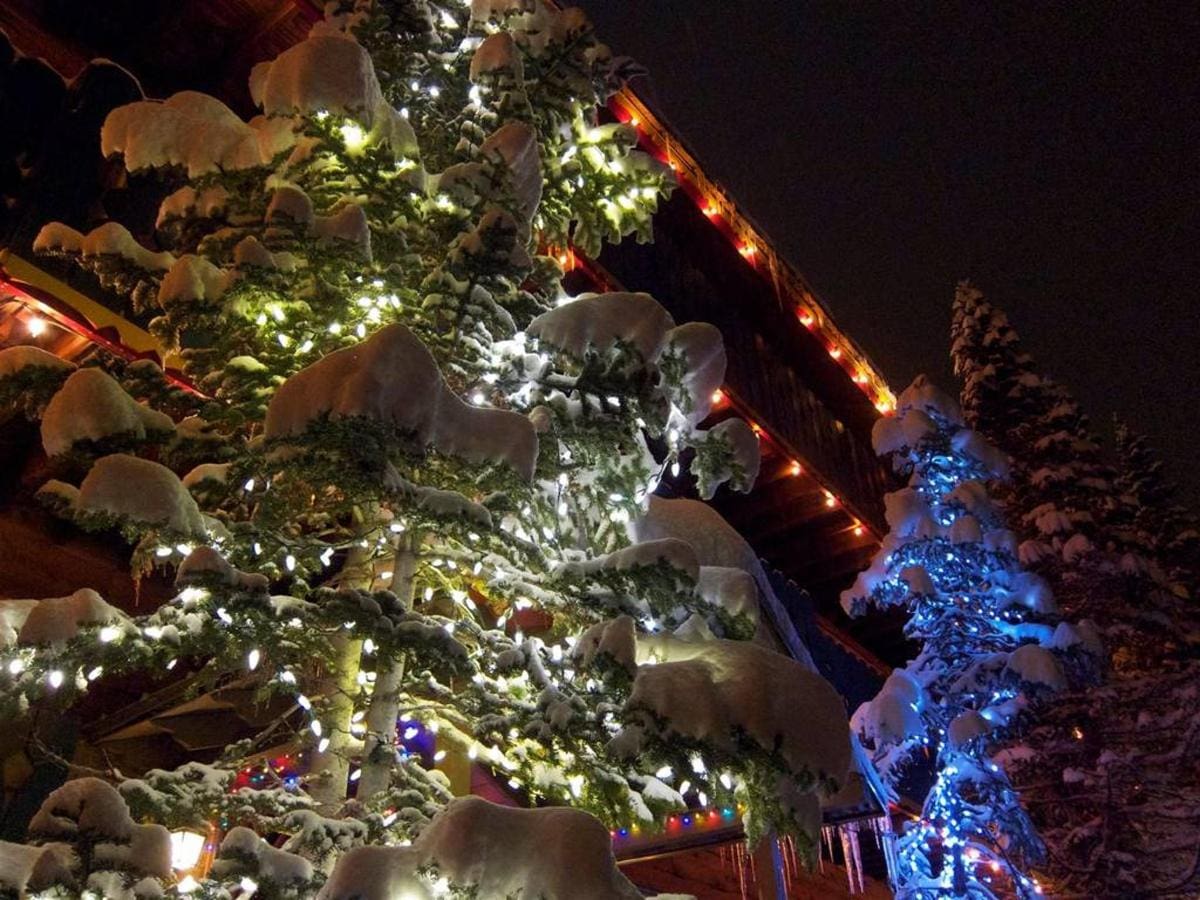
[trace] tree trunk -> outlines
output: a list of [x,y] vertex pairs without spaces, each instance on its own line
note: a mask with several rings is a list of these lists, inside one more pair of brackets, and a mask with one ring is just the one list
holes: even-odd
[[[404,658],[397,657],[387,661],[381,660],[366,717],[367,730],[364,740],[362,773],[358,786],[357,799],[366,801],[388,788],[395,759],[397,723],[400,690],[404,672]],[[411,608],[415,587],[414,580],[420,539],[416,536],[403,536],[398,542],[395,555],[392,590],[407,607]]]

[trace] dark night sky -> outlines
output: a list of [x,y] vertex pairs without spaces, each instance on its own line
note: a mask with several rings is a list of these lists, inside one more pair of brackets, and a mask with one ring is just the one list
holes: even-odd
[[1114,411],[1148,434],[1193,498],[1200,495],[1192,448],[1200,389],[1200,313],[1196,311],[1200,236],[1200,13],[1196,4],[816,2],[768,0],[581,0],[605,41],[651,70],[636,86],[691,145],[710,174],[718,178],[826,299],[840,324],[865,347],[897,390],[922,370],[955,388],[948,361],[950,303],[956,281],[968,276],[1006,310],[1045,372],[1068,384],[1104,431]]

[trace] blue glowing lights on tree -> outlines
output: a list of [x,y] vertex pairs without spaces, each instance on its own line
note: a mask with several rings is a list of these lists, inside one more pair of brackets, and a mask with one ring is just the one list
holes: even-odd
[[920,815],[897,840],[897,893],[901,898],[1037,896],[1043,889],[1029,873],[1044,857],[1044,847],[1004,769],[1005,754],[1025,752],[1012,744],[1013,726],[1043,698],[1067,685],[1097,647],[1091,628],[1058,623],[1053,599],[1043,580],[1019,567],[1016,540],[989,499],[985,482],[1006,476],[1007,458],[966,426],[956,403],[920,377],[900,396],[895,416],[879,420],[872,436],[877,452],[892,455],[897,470],[909,474],[908,486],[885,497],[889,532],[870,566],[842,597],[849,614],[862,615],[869,606],[907,610],[906,635],[921,645],[917,656],[889,678],[878,695],[856,712],[853,722],[885,780],[895,787],[910,766],[935,754],[935,773]]

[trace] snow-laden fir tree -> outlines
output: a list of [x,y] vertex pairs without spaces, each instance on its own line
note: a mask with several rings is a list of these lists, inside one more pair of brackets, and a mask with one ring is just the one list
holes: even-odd
[[[31,846],[4,846],[10,891],[61,885],[108,897],[172,895],[341,898],[457,896],[638,897],[613,864],[606,826],[650,825],[692,802],[744,805],[751,840],[772,828],[810,843],[820,823],[819,798],[846,780],[850,737],[840,697],[808,667],[756,642],[758,562],[733,530],[701,502],[653,497],[659,474],[694,446],[705,497],[723,481],[747,490],[758,470],[757,439],[740,420],[699,432],[726,363],[719,334],[707,324],[678,324],[647,294],[563,295],[560,270],[542,248],[570,240],[587,252],[631,234],[643,238],[670,171],[637,149],[633,126],[597,124],[596,110],[627,70],[596,39],[583,14],[530,0],[336,2],[307,39],[253,70],[250,92],[263,113],[246,123],[212,97],[189,92],[117,108],[103,125],[102,147],[132,170],[157,169],[179,186],[160,205],[154,250],[113,221],[85,235],[61,224],[44,228],[36,249],[68,255],[96,273],[183,363],[194,392],[171,386],[151,363],[75,369],[31,347],[0,353],[0,400],[37,421],[55,477],[38,494],[52,510],[83,529],[120,532],[131,545],[134,571],[173,573],[178,596],[149,615],[130,619],[84,585],[73,597],[5,602],[0,704],[10,725],[73,703],[111,674],[180,668],[210,687],[236,676],[291,704],[292,713],[208,765],[68,781],[34,819]],[[484,764],[545,809],[513,810],[451,796],[445,776],[400,749],[396,723],[436,733],[439,750]],[[209,877],[170,885],[163,826],[200,829],[216,821],[229,828]],[[232,789],[238,769],[282,748],[301,756],[301,782]]]
[[1092,618],[1108,632],[1106,642],[1118,667],[1135,658],[1153,662],[1165,653],[1177,654],[1182,635],[1167,624],[1184,610],[1179,598],[1187,594],[1186,586],[1172,582],[1158,556],[1146,554],[1122,523],[1130,517],[1114,469],[1107,463],[1089,421],[1065,387],[1041,375],[1006,316],[972,286],[960,283],[954,298],[951,353],[956,373],[963,379],[962,406],[966,422],[1006,452],[1012,460],[1012,476],[996,490],[1011,524],[1020,536],[1020,561],[1049,580],[1058,602],[1068,616]]
[[[1148,470],[1125,445],[1126,471],[1091,482],[1097,470],[1091,432],[1075,430],[1079,444],[1057,440],[1062,411],[1079,423],[1078,408],[1061,387],[1046,385],[1003,314],[972,288],[962,284],[955,298],[953,360],[964,380],[963,409],[970,424],[1002,441],[1014,458],[1011,487],[1002,494],[1021,537],[1021,559],[1047,579],[1065,615],[1088,615],[1098,622],[1109,668],[1100,687],[1065,693],[1042,711],[1008,766],[1046,842],[1048,888],[1055,893],[1102,897],[1189,895],[1200,887],[1194,837],[1200,825],[1200,750],[1195,740],[1200,717],[1194,710],[1200,673],[1194,653],[1198,635],[1194,613],[1185,598],[1196,591],[1137,530],[1151,515],[1140,507],[1136,486]],[[1045,449],[1055,445],[1062,451],[1050,461]]]
[[870,606],[903,609],[909,614],[904,633],[921,647],[916,657],[891,675],[878,695],[855,712],[852,720],[885,780],[897,786],[908,769],[934,755],[936,769],[918,821],[909,825],[897,841],[897,893],[904,898],[1030,896],[1042,892],[1030,870],[1044,859],[1044,847],[996,753],[1017,731],[1032,707],[1090,669],[1096,640],[1089,626],[1058,622],[1053,598],[1044,580],[1020,568],[1015,538],[989,497],[986,482],[1007,475],[1007,458],[964,424],[957,404],[921,376],[899,396],[895,416],[879,419],[872,434],[876,452],[891,455],[897,471],[909,474],[908,486],[885,497],[889,531],[873,561],[841,599],[848,613],[862,616]]
[[1145,436],[1118,419],[1113,422],[1118,463],[1116,484],[1122,517],[1119,524],[1129,533],[1128,541],[1142,553],[1161,562],[1174,583],[1186,588],[1195,586],[1200,570],[1200,523],[1197,516],[1179,501],[1178,492],[1165,473],[1163,462],[1149,445]]

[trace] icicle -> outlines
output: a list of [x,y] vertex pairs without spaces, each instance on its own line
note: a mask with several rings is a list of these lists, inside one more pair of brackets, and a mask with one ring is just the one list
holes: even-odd
[[852,877],[856,877],[857,883],[857,893],[865,892],[865,887],[859,839],[859,833],[858,822],[848,824],[846,830],[853,856]]
[[851,853],[847,829],[839,827],[837,830],[839,834],[848,883],[848,891],[850,895],[856,895],[855,884],[855,880]]

